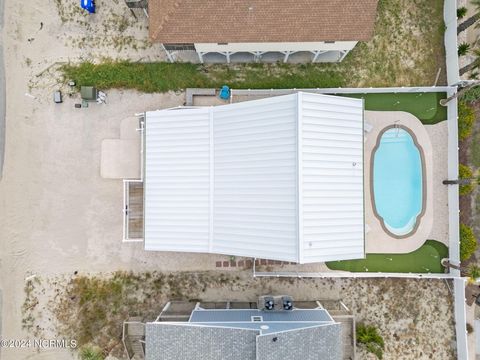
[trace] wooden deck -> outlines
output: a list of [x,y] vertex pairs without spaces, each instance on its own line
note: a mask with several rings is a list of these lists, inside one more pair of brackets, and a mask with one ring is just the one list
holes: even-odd
[[143,239],[143,225],[144,221],[143,206],[143,182],[128,182],[128,199],[126,213],[127,211],[128,231],[128,239]]

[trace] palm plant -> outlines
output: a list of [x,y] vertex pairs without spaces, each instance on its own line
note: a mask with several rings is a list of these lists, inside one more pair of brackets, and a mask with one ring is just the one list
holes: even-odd
[[469,280],[470,283],[474,283],[476,280],[480,278],[480,267],[474,264],[473,264],[468,267],[466,274],[468,276]]
[[442,259],[442,265],[447,268],[452,268],[460,271],[463,275],[468,277],[469,281],[469,283],[473,283],[478,279],[480,278],[480,266],[473,264],[467,267],[460,266],[452,264],[448,259]]
[[465,43],[461,43],[458,47],[458,56],[462,56],[467,54],[469,52],[470,48],[470,44],[463,42]]
[[480,18],[480,0],[471,0],[470,2],[475,8],[475,14],[470,17],[459,25],[458,24],[457,30],[457,34],[459,34],[467,29],[471,26],[477,23]]
[[465,7],[461,7],[457,9],[457,18],[459,19],[463,18],[466,14],[467,12],[467,8]]
[[357,343],[365,345],[367,351],[376,355],[378,359],[382,359],[384,346],[384,341],[378,330],[375,326],[371,325],[366,325],[359,322],[356,327],[357,337]]

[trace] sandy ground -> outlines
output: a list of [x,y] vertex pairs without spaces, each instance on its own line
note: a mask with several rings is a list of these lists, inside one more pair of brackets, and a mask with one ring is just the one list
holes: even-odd
[[[56,105],[52,100],[53,91],[59,88],[58,75],[50,65],[83,58],[95,61],[102,57],[157,60],[164,58],[158,46],[150,46],[146,43],[145,20],[140,12],[136,21],[120,0],[97,0],[98,15],[86,16],[74,11],[78,1],[57,0],[21,2],[6,0],[4,36],[7,90],[5,167],[0,189],[0,287],[3,291],[2,336],[7,339],[23,339],[28,335],[21,328],[25,278],[33,274],[50,277],[79,272],[107,272],[115,270],[214,270],[216,260],[225,260],[227,257],[189,254],[145,253],[141,244],[122,244],[122,181],[107,180],[100,177],[100,152],[102,139],[119,138],[120,120],[137,112],[178,105],[184,102],[183,94],[144,95],[131,91],[108,91],[108,105],[91,104],[88,109],[75,109],[74,104],[79,102],[78,96],[65,97],[65,103]],[[452,337],[451,304],[437,301],[449,297],[445,288],[440,292],[423,292],[417,306],[446,316],[435,317],[434,324],[425,317],[421,338],[430,344],[423,352],[414,346],[416,340],[409,335],[410,351],[396,358],[428,358],[426,349],[441,347],[443,354],[450,354]],[[381,319],[390,302],[382,294],[384,289],[371,282],[366,288],[331,280],[336,293],[348,289],[346,297],[364,318],[370,318],[390,332],[397,328],[409,329],[412,319],[400,317],[395,326]],[[62,350],[42,351],[2,349],[2,360],[43,359],[72,359],[72,353]],[[311,290],[307,282],[289,290],[306,293]],[[228,288],[225,294],[216,293],[209,296],[231,295]],[[321,286],[316,292],[323,294],[325,289]],[[61,15],[56,15],[57,5]]]
[[[385,341],[385,359],[440,359],[444,360],[455,359],[454,350],[455,339],[452,300],[448,287],[452,285],[442,280],[434,280],[427,282],[421,280],[393,279],[374,280],[360,279],[281,279],[272,278],[252,279],[250,272],[237,272],[233,274],[223,274],[217,272],[203,274],[201,284],[194,280],[186,285],[180,285],[175,291],[183,292],[188,291],[188,298],[209,301],[229,300],[236,301],[256,301],[257,297],[264,294],[293,294],[296,300],[342,300],[356,317],[356,321],[377,325]],[[32,298],[38,298],[39,303],[33,315],[42,328],[38,332],[46,337],[52,336],[51,321],[45,321],[56,316],[51,311],[62,297],[64,286],[70,276],[45,279],[36,283],[32,292]],[[187,279],[198,279],[197,275],[185,274],[173,275],[175,283],[182,284]],[[168,284],[160,290],[162,302],[168,301]],[[372,359],[359,347],[357,353],[357,359]],[[144,321],[152,321],[159,313],[150,311]],[[52,293],[57,294],[52,302],[48,303]],[[41,351],[37,356],[48,355],[48,351]],[[221,275],[226,280],[221,282],[216,281]],[[432,296],[436,301],[424,301]],[[158,312],[162,308],[162,304],[158,303]],[[62,353],[67,358],[68,350]]]
[[[459,57],[459,67],[461,68],[469,64],[475,60],[475,55],[472,50],[478,47],[478,43],[480,34],[480,29],[473,24],[471,27],[459,34],[457,38],[458,44],[466,43],[470,44],[471,48],[468,54],[463,56]],[[458,20],[458,25],[475,14],[475,6],[468,0],[457,0],[457,8],[463,7],[467,7],[467,14],[463,18]],[[465,79],[469,79],[469,74],[465,74],[460,78]]]
[[[115,13],[130,14],[122,2],[117,5],[111,1],[97,1],[100,13],[85,20],[92,22],[90,30],[82,32],[76,20],[63,22],[55,13],[56,2],[35,0],[24,3],[7,0],[5,12],[6,23],[4,36],[7,74],[7,106],[5,166],[0,188],[0,287],[3,291],[2,334],[4,338],[21,339],[27,335],[21,330],[21,306],[24,296],[24,279],[31,274],[49,275],[91,270],[97,272],[119,269],[174,269],[180,267],[193,270],[214,266],[214,260],[206,256],[183,254],[173,257],[169,254],[145,253],[140,244],[122,245],[122,181],[101,179],[100,174],[100,155],[101,141],[105,138],[119,138],[120,120],[137,112],[178,105],[184,101],[184,94],[145,95],[132,92],[108,92],[108,105],[91,104],[88,109],[73,109],[79,99],[66,96],[63,104],[55,105],[52,100],[52,92],[59,87],[57,73],[45,70],[52,64],[76,58],[97,59],[101,56],[118,57],[161,59],[162,55],[155,46],[135,51],[130,45],[122,50],[115,46],[113,40],[101,28]],[[1,359],[62,359],[61,353],[37,355],[3,349]],[[129,26],[125,33],[139,38],[138,43],[146,41],[146,34],[139,24]],[[99,44],[95,36],[104,36],[111,40]],[[80,46],[78,41],[89,37],[93,39]],[[76,1],[62,1],[69,6],[78,6]],[[71,355],[67,352],[62,358],[70,359]]]

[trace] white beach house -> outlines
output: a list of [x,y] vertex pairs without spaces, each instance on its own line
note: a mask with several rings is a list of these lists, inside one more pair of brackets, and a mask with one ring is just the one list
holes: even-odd
[[250,62],[254,61],[271,62],[277,61],[290,62],[341,62],[352,48],[360,41],[368,41],[373,35],[374,25],[376,16],[377,0],[252,0],[245,2],[229,0],[198,0],[194,2],[182,0],[149,0],[148,10],[150,40],[162,43],[170,61],[228,62]]
[[146,250],[213,253],[306,263],[357,258],[364,258],[364,237],[363,100],[299,92],[294,94],[213,107],[181,108],[147,112],[144,120],[143,213],[143,237]]

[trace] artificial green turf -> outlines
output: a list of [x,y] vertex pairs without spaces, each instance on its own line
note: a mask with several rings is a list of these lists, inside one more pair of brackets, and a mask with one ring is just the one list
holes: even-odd
[[441,106],[438,101],[446,97],[446,92],[428,93],[416,92],[414,93],[380,93],[358,94],[349,94],[345,96],[365,99],[365,110],[390,111],[404,111],[412,114],[421,120],[423,124],[434,124],[447,119],[447,107]]
[[[434,240],[427,240],[423,246],[413,252],[405,254],[367,254],[366,259],[358,260],[337,261],[327,262],[326,264],[330,270],[340,270],[354,272],[368,272],[410,273],[442,273],[444,269],[440,262],[442,258],[448,258],[448,249],[444,244]],[[398,239],[397,241],[402,241],[402,239]]]

